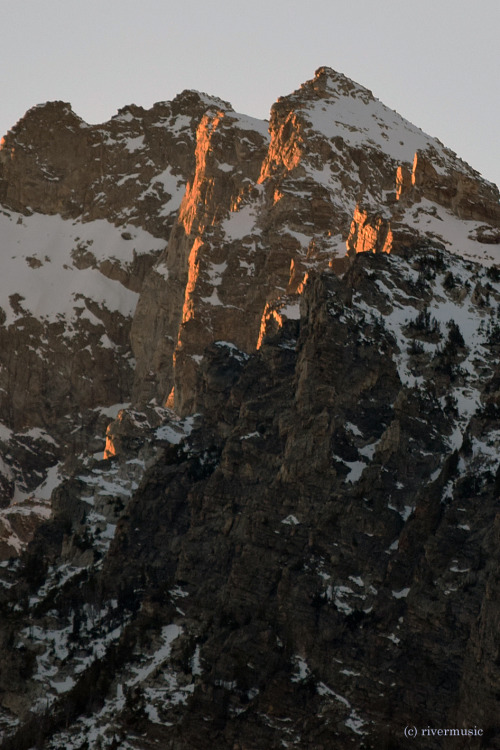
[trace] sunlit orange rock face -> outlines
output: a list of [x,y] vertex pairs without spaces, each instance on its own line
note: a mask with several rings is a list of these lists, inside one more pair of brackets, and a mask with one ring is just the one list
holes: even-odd
[[480,179],[477,173],[467,173],[458,169],[443,170],[437,167],[438,162],[432,150],[425,152],[417,151],[414,156],[411,172],[404,166],[398,167],[396,179],[396,196],[398,201],[411,204],[424,199],[442,206],[460,219],[485,222],[496,225],[500,222],[500,206],[495,196],[494,187]]
[[412,184],[412,174],[408,168],[404,165],[400,165],[397,170],[396,175],[396,199],[401,200],[405,197],[411,188]]
[[196,166],[194,177],[187,185],[186,192],[179,213],[179,221],[184,227],[186,234],[190,234],[196,221],[198,232],[203,230],[205,221],[212,222],[216,220],[217,216],[208,213],[204,214],[202,207],[212,205],[217,206],[219,202],[214,192],[217,188],[214,180],[210,175],[210,162],[209,155],[213,148],[213,139],[216,131],[225,115],[221,110],[213,116],[209,114],[204,115],[197,130],[197,138],[195,154]]
[[272,112],[270,127],[271,138],[267,155],[264,161],[258,183],[263,183],[277,172],[285,170],[289,172],[299,165],[303,150],[302,123],[293,111],[286,113],[284,118],[282,119],[279,105],[275,105]]
[[257,350],[261,348],[265,336],[267,336],[272,330],[276,330],[283,327],[283,318],[280,314],[278,309],[271,304],[267,302],[262,316],[258,339],[256,346]]
[[15,147],[13,146],[9,149],[7,145],[6,138],[2,137],[0,140],[0,164],[6,164],[10,160],[14,159],[15,151]]
[[[257,183],[268,142],[267,124],[237,115],[229,108],[210,108],[199,122],[195,153],[195,169],[190,179],[168,247],[160,260],[168,271],[164,276],[152,275],[138,304],[135,323],[132,329],[132,342],[138,363],[134,396],[139,401],[147,403],[153,396],[164,404],[169,394],[173,394],[174,407],[180,411],[189,410],[188,395],[193,391],[197,368],[205,347],[214,339],[229,340],[244,348],[254,348],[258,330],[258,320],[254,322],[255,332],[251,335],[248,307],[261,305],[260,299],[244,302],[255,267],[256,242],[245,238],[244,223],[227,236],[222,225],[235,214],[244,214]],[[152,332],[152,336],[144,336],[144,325]]]
[[[193,406],[192,395],[205,348],[215,340],[228,341],[249,354],[287,317],[288,295],[299,294],[307,274],[329,268],[343,274],[351,256],[360,253],[389,253],[433,236],[427,212],[435,219],[436,203],[460,217],[496,216],[495,192],[453,154],[380,104],[369,91],[327,68],[317,70],[315,78],[273,104],[268,128],[223,106],[210,106],[200,120],[196,136],[195,163],[167,249],[159,260],[166,273],[150,275],[141,294],[132,330],[132,342],[137,365],[133,399],[147,403],[152,397],[186,415]],[[425,143],[416,156],[412,143]],[[457,186],[455,195],[449,187],[453,180]],[[364,122],[362,108],[370,110]],[[359,110],[359,121],[350,116]],[[486,233],[493,242],[496,235]]]
[[106,436],[106,440],[105,449],[103,455],[103,459],[108,459],[116,455],[116,450],[110,437],[107,432]]
[[123,422],[127,412],[121,410],[114,421],[108,425],[106,432],[106,439],[105,448],[103,456],[104,459],[108,459],[118,454],[119,451],[117,445],[119,443],[120,437],[119,438],[121,432],[126,432],[123,428]]
[[117,417],[108,425],[106,433],[106,445],[102,459],[108,459],[122,455],[128,451],[140,452],[146,441],[147,436],[164,421],[167,414],[165,410],[148,404],[143,410],[139,411],[132,408],[125,408],[119,411]]
[[194,241],[189,255],[188,264],[188,278],[186,286],[185,297],[182,312],[182,324],[187,323],[190,319],[194,317],[194,301],[193,297],[200,271],[200,260],[199,255],[200,251],[203,246],[203,240],[198,236]]
[[104,459],[108,459],[116,455],[117,453],[110,430],[110,426],[108,426],[106,433],[106,441],[103,456]]
[[390,223],[379,216],[372,216],[356,207],[354,215],[346,245],[349,254],[355,254],[363,252],[377,252],[390,253],[392,248],[392,242],[393,238]]
[[[168,271],[168,280],[151,275],[140,298],[132,331],[132,341],[137,364],[134,398],[146,403],[152,396],[164,403],[169,394],[175,393],[174,406],[181,414],[189,411],[197,370],[205,347],[213,340],[228,340],[247,352],[254,351],[261,337],[261,321],[265,308],[285,292],[297,292],[311,267],[327,268],[334,248],[342,253],[352,214],[351,205],[342,208],[332,200],[332,191],[309,174],[308,169],[323,169],[324,162],[335,158],[335,149],[323,138],[306,139],[308,120],[300,110],[310,95],[314,99],[323,96],[321,87],[305,85],[304,91],[284,98],[273,105],[269,127],[251,123],[228,109],[220,108],[209,110],[199,123],[195,155],[195,170],[189,181],[167,251],[161,259]],[[352,180],[349,186],[339,185],[339,191],[354,190],[357,183]],[[147,341],[143,333],[145,326],[154,333]],[[345,157],[351,165],[352,156],[346,151]]]

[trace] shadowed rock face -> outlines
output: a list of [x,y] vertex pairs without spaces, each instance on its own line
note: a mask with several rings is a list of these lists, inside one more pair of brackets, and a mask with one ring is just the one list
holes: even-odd
[[[103,125],[87,125],[62,101],[32,108],[2,140],[0,155],[1,224],[3,283],[0,290],[0,420],[6,428],[0,435],[2,457],[1,503],[28,498],[34,491],[48,501],[52,487],[85,455],[104,450],[103,438],[106,427],[122,405],[130,404],[135,366],[130,344],[131,325],[140,292],[167,241],[195,163],[195,137],[198,124],[209,108],[227,106],[221,100],[193,92],[185,92],[169,103],[158,103],[149,112],[132,104]],[[16,437],[37,429],[38,443],[25,452],[21,462],[16,457]],[[47,468],[54,467],[53,480],[47,478]]]
[[1,298],[0,463],[0,646],[0,748],[5,749],[105,747],[244,750],[281,747],[386,749],[400,747],[405,726],[480,728],[482,736],[425,737],[425,747],[500,748],[495,730],[498,688],[497,635],[500,352],[499,192],[447,149],[377,101],[369,91],[325,67],[310,81],[272,106],[269,124],[236,113],[223,101],[191,91],[147,111],[131,105],[101,127],[86,125],[62,102],[34,108],[7,134],[0,155],[4,263],[15,282]]

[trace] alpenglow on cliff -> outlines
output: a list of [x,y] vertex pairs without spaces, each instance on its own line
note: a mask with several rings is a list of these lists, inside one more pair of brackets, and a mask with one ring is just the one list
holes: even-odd
[[454,734],[419,736],[426,748],[498,748],[500,577],[500,198],[498,189],[443,145],[382,104],[370,91],[328,68],[319,68],[314,78],[273,105],[268,123],[235,112],[228,102],[191,90],[147,110],[131,104],[103,125],[87,125],[62,101],[35,106],[3,137],[0,161],[0,750],[117,750],[259,750],[275,748],[389,750],[406,744],[404,729],[453,728]]

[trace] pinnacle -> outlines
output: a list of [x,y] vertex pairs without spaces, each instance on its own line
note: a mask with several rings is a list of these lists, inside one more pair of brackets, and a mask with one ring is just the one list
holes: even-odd
[[51,119],[60,120],[68,118],[82,120],[74,111],[70,103],[59,100],[55,100],[38,104],[29,109],[26,113],[16,124],[11,130],[15,130],[24,125],[33,121],[43,120],[47,117]]
[[324,94],[348,94],[352,96],[360,96],[364,98],[368,97],[370,99],[374,98],[372,92],[351,79],[342,73],[337,71],[330,67],[326,66],[322,66],[315,71],[315,77],[312,83],[316,91],[324,92]]
[[183,104],[192,106],[201,103],[207,106],[212,106],[223,109],[233,110],[231,103],[213,95],[193,89],[185,89],[173,99],[172,104]]
[[315,72],[314,78],[306,81],[296,90],[288,96],[278,98],[278,102],[291,101],[295,103],[321,99],[330,100],[335,100],[346,96],[360,99],[366,103],[375,99],[371,91],[339,72],[328,66],[321,66]]

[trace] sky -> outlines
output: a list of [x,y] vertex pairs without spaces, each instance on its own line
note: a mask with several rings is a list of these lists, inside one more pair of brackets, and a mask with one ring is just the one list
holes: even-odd
[[319,66],[330,66],[371,90],[376,97],[452,149],[488,179],[500,186],[500,43],[500,0],[300,0],[209,0],[37,0],[0,0],[2,33],[1,53],[4,73],[0,81],[0,130],[3,135],[33,105],[55,99],[71,102],[74,111],[89,123],[103,122],[131,102],[148,108],[156,101],[169,100],[186,88],[204,91],[231,102],[236,111],[267,119],[272,103],[312,77]]

